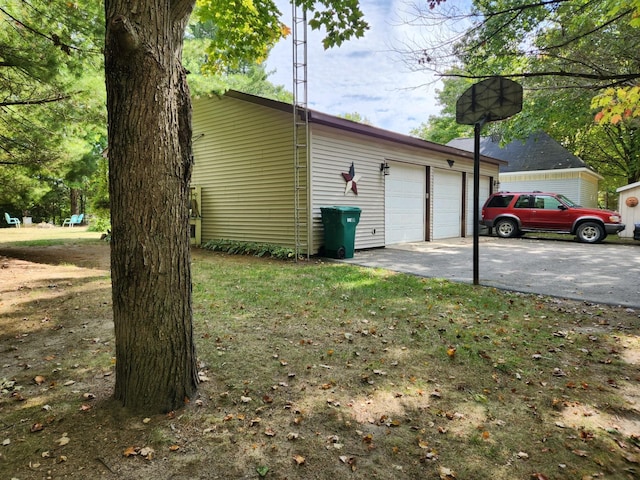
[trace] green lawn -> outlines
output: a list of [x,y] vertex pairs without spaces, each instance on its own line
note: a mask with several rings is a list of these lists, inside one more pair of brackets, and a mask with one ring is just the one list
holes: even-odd
[[[53,299],[48,284],[34,285],[29,291],[34,329],[24,330],[25,307],[4,310],[5,321],[22,325],[24,337],[16,330],[1,337],[3,374],[6,384],[0,400],[3,434],[11,442],[0,449],[0,468],[19,479],[67,476],[116,478],[431,479],[632,479],[640,475],[640,317],[632,310],[515,293],[316,260],[296,263],[194,250],[193,259],[195,325],[201,380],[199,395],[182,411],[166,416],[130,417],[110,401],[113,338],[98,326],[110,323],[110,292],[104,278],[91,277],[71,283]],[[59,346],[56,360],[47,362],[41,349],[43,344]],[[33,380],[37,374],[46,379],[45,388]],[[64,433],[73,441],[59,446]],[[45,330],[41,321],[45,312],[49,312]],[[32,434],[35,423],[45,427]],[[73,302],[82,290],[83,302]]]

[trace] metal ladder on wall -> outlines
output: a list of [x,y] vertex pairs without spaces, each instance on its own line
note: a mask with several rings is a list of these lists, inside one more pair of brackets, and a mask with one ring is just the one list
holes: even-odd
[[298,5],[299,1],[293,0],[292,4],[293,84],[293,131],[294,165],[294,220],[295,242],[295,257],[297,261],[303,253],[309,258],[309,221],[307,204],[308,200],[309,150],[308,146],[309,132],[308,98],[307,93],[307,26],[306,9],[302,6]]

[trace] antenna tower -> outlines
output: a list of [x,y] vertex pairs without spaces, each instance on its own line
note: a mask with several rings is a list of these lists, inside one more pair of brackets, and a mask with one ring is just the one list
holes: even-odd
[[308,98],[307,87],[307,22],[306,9],[299,5],[299,1],[293,0],[292,4],[293,86],[293,131],[294,163],[294,220],[295,242],[295,255],[296,261],[304,253],[308,259],[310,255],[309,248],[309,211],[308,207],[309,197],[309,150],[308,146],[309,132]]

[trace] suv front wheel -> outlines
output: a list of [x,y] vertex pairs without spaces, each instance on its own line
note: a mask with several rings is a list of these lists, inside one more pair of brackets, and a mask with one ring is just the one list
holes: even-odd
[[504,238],[509,238],[517,236],[519,231],[516,221],[511,219],[500,219],[495,223],[495,228],[497,236]]
[[580,242],[587,243],[597,243],[602,241],[606,236],[604,229],[601,225],[595,222],[584,222],[577,227],[576,234],[577,238]]

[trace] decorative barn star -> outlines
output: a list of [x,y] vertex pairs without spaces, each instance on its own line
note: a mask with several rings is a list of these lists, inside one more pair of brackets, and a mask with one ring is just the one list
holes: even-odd
[[358,194],[357,187],[357,183],[360,179],[360,175],[355,175],[354,163],[352,162],[350,169],[348,173],[341,173],[346,182],[345,195],[347,194],[349,190],[352,190],[356,196]]

